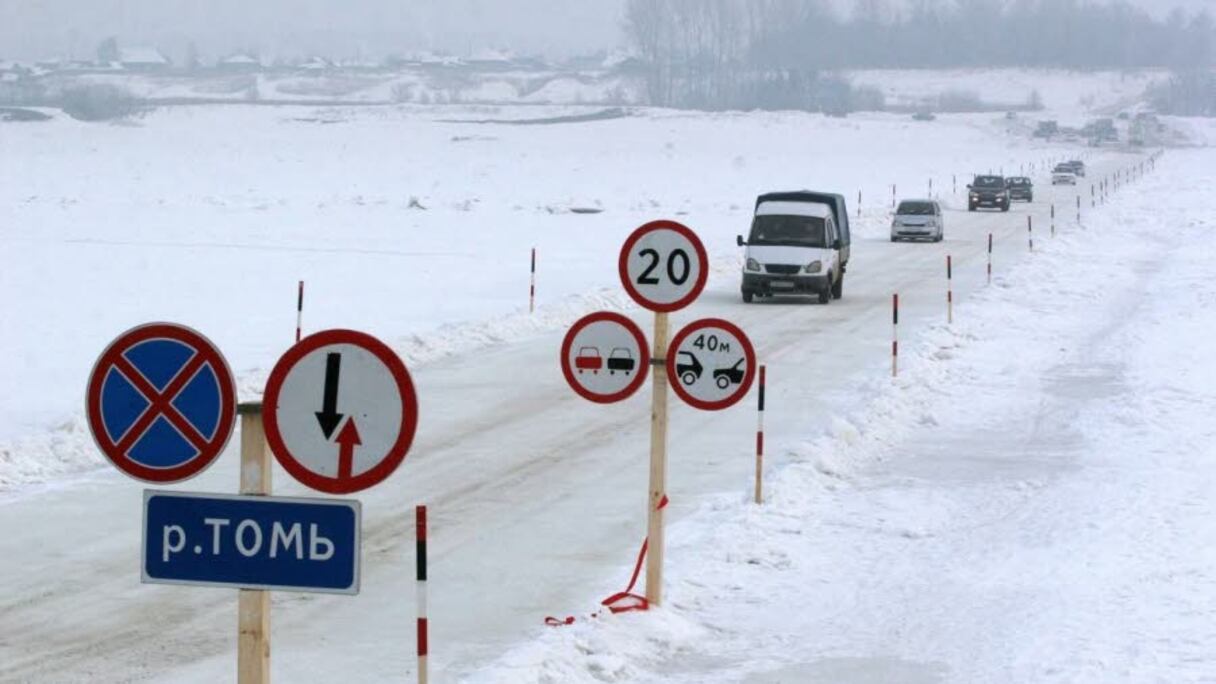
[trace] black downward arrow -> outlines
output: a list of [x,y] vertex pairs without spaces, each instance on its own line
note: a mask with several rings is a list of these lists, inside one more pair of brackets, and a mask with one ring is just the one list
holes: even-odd
[[341,359],[341,353],[327,353],[326,370],[323,394],[323,409],[315,414],[324,436],[328,440],[344,417],[344,415],[337,412],[337,404]]

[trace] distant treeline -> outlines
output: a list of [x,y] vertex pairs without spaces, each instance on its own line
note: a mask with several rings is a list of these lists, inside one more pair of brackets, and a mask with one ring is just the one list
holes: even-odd
[[[827,107],[813,91],[822,71],[865,68],[1047,67],[1079,69],[1125,69],[1164,67],[1185,72],[1213,65],[1214,24],[1207,13],[1189,15],[1177,10],[1162,21],[1122,2],[1101,3],[1072,0],[912,0],[897,11],[886,0],[860,0],[848,19],[839,15],[824,0],[628,0],[625,21],[630,40],[639,53],[651,102],[658,105],[707,107],[782,106],[756,97],[781,90],[770,87],[774,81],[813,85],[792,97],[808,109]],[[826,89],[838,95],[839,87]]]

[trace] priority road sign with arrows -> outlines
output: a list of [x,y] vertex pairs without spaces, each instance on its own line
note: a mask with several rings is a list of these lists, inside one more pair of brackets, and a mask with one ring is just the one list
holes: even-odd
[[385,480],[401,464],[411,445],[417,425],[418,407],[414,386],[405,365],[389,347],[368,334],[347,330],[329,330],[310,335],[291,348],[277,363],[268,380],[263,402],[267,443],[282,467],[303,484],[322,492],[344,494],[363,490]]

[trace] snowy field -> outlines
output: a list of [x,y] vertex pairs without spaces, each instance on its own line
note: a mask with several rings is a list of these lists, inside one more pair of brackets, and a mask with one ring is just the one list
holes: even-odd
[[[418,439],[401,472],[365,496],[363,592],[357,597],[275,594],[273,669],[278,681],[413,679],[413,504],[431,505],[432,668],[438,682],[1202,682],[1216,671],[1211,444],[1215,370],[1198,343],[1216,324],[1212,221],[1195,210],[1210,203],[1214,155],[1205,149],[1169,152],[1154,174],[1074,222],[1070,207],[1088,187],[1050,189],[1042,174],[1049,157],[1088,155],[1092,180],[1141,160],[1129,152],[1072,150],[1015,136],[997,116],[950,116],[928,125],[880,115],[833,119],[801,114],[694,114],[654,111],[609,121],[541,126],[459,123],[571,113],[578,108],[313,109],[239,107],[163,109],[127,127],[55,122],[0,128],[0,199],[12,210],[3,226],[3,387],[22,389],[0,397],[0,529],[0,681],[229,681],[235,663],[235,593],[225,590],[138,584],[140,485],[102,466],[80,417],[84,380],[97,353],[117,332],[153,318],[180,321],[202,330],[226,352],[245,397],[257,397],[268,369],[293,339],[296,280],[306,280],[305,328],[358,327],[388,340],[411,365],[423,407]],[[600,307],[647,319],[620,294],[614,263],[621,239],[642,221],[675,217],[701,233],[714,266],[705,295],[673,322],[718,315],[740,323],[770,368],[768,504],[747,505],[755,414],[747,405],[715,415],[672,406],[667,604],[651,613],[589,619],[601,598],[622,588],[645,527],[647,393],[608,408],[581,401],[563,383],[555,356],[565,324]],[[737,233],[745,232],[756,193],[804,186],[863,197],[845,298],[831,305],[739,303]],[[928,182],[950,209],[942,245],[889,244],[886,237],[892,183],[903,197],[929,194]],[[1031,170],[1041,185],[1037,201],[1006,214],[956,210],[971,172]],[[238,480],[233,448],[186,490],[230,492]],[[904,372],[889,378],[890,293],[903,297]],[[944,326],[944,255],[955,258],[956,324]],[[528,251],[539,250],[539,311],[527,314]],[[984,284],[984,245],[996,235],[996,281]],[[275,493],[306,493],[276,469]],[[577,617],[571,627],[544,628],[545,615]],[[1026,215],[1036,221],[1036,253],[1027,252]],[[1058,206],[1058,237],[1047,237],[1051,204]]]
[[[161,110],[129,126],[85,124],[62,117],[51,123],[0,128],[0,197],[11,210],[0,232],[7,259],[0,290],[23,295],[5,298],[5,318],[0,343],[13,360],[1,370],[5,385],[25,388],[0,398],[0,487],[40,481],[99,463],[81,419],[82,384],[96,356],[115,334],[149,318],[190,322],[223,348],[249,396],[259,395],[263,374],[294,337],[296,281],[306,280],[305,328],[356,327],[393,340],[408,361],[426,361],[463,349],[558,329],[589,308],[624,305],[613,260],[622,240],[635,226],[660,215],[683,219],[702,234],[716,263],[732,275],[739,255],[733,237],[747,229],[754,196],[775,188],[821,187],[861,197],[870,237],[885,231],[892,183],[902,195],[926,196],[929,183],[950,202],[972,172],[1014,170],[1064,152],[1002,135],[993,116],[961,117],[930,127],[900,117],[874,116],[839,120],[793,113],[760,115],[656,113],[582,125],[519,126],[447,123],[451,120],[519,119],[581,112],[576,108],[309,109],[200,107]],[[539,316],[526,317],[529,255],[533,245],[539,252]],[[602,210],[599,214],[571,214],[575,208]]]

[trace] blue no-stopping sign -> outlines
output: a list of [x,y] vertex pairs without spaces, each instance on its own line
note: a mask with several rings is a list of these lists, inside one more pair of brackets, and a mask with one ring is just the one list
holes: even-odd
[[118,469],[139,480],[160,483],[180,482],[199,473],[218,458],[233,430],[235,419],[235,384],[226,361],[215,346],[195,330],[177,324],[156,323],[135,327],[119,336],[104,351],[93,368],[85,396],[90,429],[100,450]]

